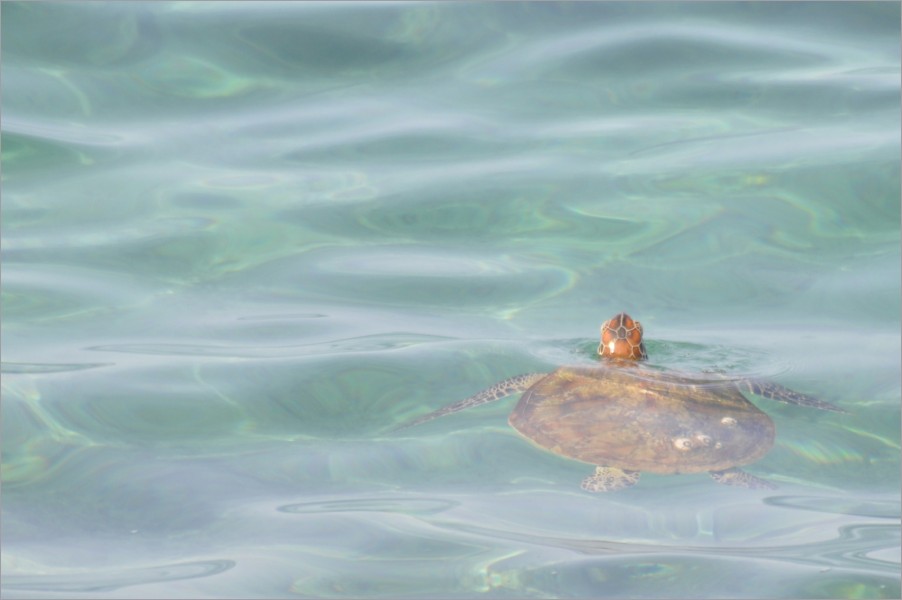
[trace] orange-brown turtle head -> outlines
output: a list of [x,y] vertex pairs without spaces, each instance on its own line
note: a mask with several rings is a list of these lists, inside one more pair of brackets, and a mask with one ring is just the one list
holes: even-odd
[[630,360],[645,360],[647,356],[643,341],[643,330],[641,324],[625,313],[620,313],[601,325],[601,342],[598,348],[598,353],[601,357]]

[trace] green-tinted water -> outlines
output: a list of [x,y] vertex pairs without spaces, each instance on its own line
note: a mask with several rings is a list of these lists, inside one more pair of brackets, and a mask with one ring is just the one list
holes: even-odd
[[[900,12],[899,3],[447,3],[2,3],[3,591],[8,598],[161,597],[614,597],[897,598],[900,594]],[[748,470],[780,485],[777,491],[746,491],[715,485],[706,475],[646,476],[633,489],[596,496],[578,489],[590,467],[539,450],[506,425],[513,398],[390,435],[390,428],[514,374],[592,360],[599,323],[622,309],[643,321],[654,367],[768,377],[846,408],[848,416],[755,400],[777,422],[777,445]]]

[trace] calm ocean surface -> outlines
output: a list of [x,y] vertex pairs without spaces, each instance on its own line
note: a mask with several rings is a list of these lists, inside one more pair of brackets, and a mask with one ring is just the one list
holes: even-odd
[[[900,598],[900,5],[896,3],[60,3],[2,2],[2,589],[5,598]],[[391,434],[391,428],[513,375],[592,361],[600,323],[623,309],[643,322],[653,367],[765,377],[844,407],[846,416],[753,399],[777,424],[776,446],[747,470],[780,486],[775,491],[719,487],[706,475],[645,475],[636,487],[612,494],[588,494],[578,484],[593,467],[540,450],[506,424],[515,397]]]

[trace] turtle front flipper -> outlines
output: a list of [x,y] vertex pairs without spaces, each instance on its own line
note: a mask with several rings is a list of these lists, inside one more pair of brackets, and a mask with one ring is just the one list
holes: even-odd
[[776,485],[766,480],[759,478],[744,471],[738,468],[731,468],[721,471],[711,471],[710,474],[714,481],[721,484],[752,489],[777,489]]
[[811,396],[800,393],[773,382],[762,380],[745,380],[739,383],[740,389],[762,397],[789,404],[841,413],[846,413],[848,412],[834,405]]
[[611,467],[597,466],[594,474],[584,479],[581,484],[581,489],[591,492],[606,492],[615,491],[629,487],[636,484],[640,477],[640,472]]
[[456,412],[498,400],[510,395],[523,392],[548,375],[547,373],[528,373],[504,380],[476,394],[458,402],[449,405],[400,425],[391,431],[396,431],[410,427]]

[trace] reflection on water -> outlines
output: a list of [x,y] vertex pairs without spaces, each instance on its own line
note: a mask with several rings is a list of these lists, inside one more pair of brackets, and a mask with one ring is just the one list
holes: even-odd
[[[582,597],[899,598],[900,318],[899,5],[891,3],[502,3],[498,4],[214,3],[63,4],[3,2],[2,369],[3,597]],[[748,470],[780,485],[776,492],[729,489],[700,475],[643,476],[641,487],[598,496],[578,489],[588,466],[538,449],[507,425],[514,397],[390,435],[392,427],[517,374],[593,362],[600,321],[623,309],[644,322],[651,368],[725,379],[762,376],[845,408],[845,416],[753,399],[777,423],[776,445]]]

